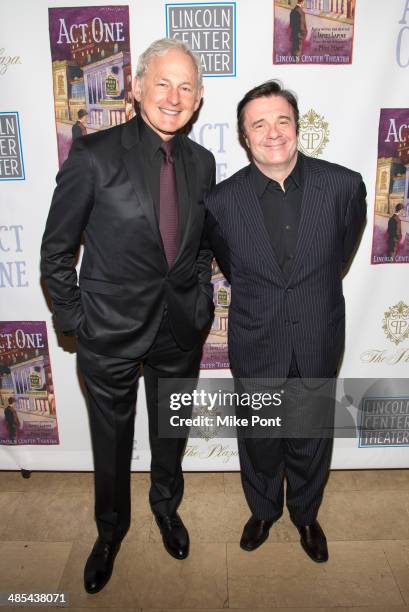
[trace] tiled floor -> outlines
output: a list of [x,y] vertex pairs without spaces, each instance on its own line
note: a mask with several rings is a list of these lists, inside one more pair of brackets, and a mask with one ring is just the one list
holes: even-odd
[[[70,611],[93,609],[114,611],[137,610],[222,610],[228,608],[261,612],[268,610],[292,612],[306,610],[333,611],[392,612],[409,611],[409,470],[380,470],[376,471],[337,471],[331,473],[319,519],[328,536],[330,559],[327,564],[314,564],[305,554],[298,543],[298,533],[286,515],[272,528],[267,543],[252,553],[242,551],[238,544],[243,526],[249,515],[237,473],[204,473],[186,474],[185,498],[179,511],[190,531],[191,551],[188,559],[182,562],[172,559],[164,550],[147,502],[149,475],[133,474],[133,521],[131,529],[118,555],[112,579],[102,592],[93,596],[87,595],[82,588],[83,565],[94,541],[92,475],[87,473],[33,473],[30,479],[23,479],[19,472],[0,472],[0,592],[64,592],[68,594]],[[15,610],[14,605],[0,610]],[[26,608],[34,610],[55,608]]]

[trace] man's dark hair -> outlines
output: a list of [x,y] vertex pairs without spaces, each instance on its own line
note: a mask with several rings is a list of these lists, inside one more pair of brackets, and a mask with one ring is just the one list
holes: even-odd
[[8,404],[12,404],[15,403],[15,399],[13,397],[9,397],[8,400]]
[[243,125],[244,121],[244,111],[245,107],[249,102],[258,98],[264,97],[279,96],[285,99],[291,106],[294,112],[294,116],[296,125],[296,130],[297,136],[299,131],[299,112],[297,99],[294,93],[282,87],[282,83],[278,80],[269,80],[247,92],[240,102],[238,103],[237,110],[238,133],[241,138],[244,136],[244,129]]
[[398,203],[395,207],[395,212],[398,212],[404,208],[402,203]]

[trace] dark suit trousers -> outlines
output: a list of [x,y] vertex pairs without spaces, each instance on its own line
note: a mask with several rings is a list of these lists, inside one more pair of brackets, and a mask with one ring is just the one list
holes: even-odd
[[186,439],[159,438],[157,434],[158,428],[157,392],[159,378],[194,378],[198,376],[201,354],[201,343],[188,351],[181,350],[175,342],[165,315],[155,341],[146,355],[135,359],[127,359],[96,354],[90,351],[79,342],[77,352],[79,369],[83,377],[88,397],[88,406],[95,470],[95,514],[99,536],[109,542],[120,540],[125,536],[130,524],[131,505],[130,494],[130,470],[134,433],[134,423],[138,381],[143,367],[147,404],[151,453],[151,475],[150,502],[153,512],[157,515],[171,514],[175,512],[182,498],[184,485],[181,465]]
[[[322,500],[324,489],[328,476],[331,458],[333,442],[332,436],[311,438],[295,437],[245,438],[238,431],[238,443],[242,484],[246,500],[253,515],[258,519],[271,520],[278,520],[283,513],[284,499],[284,480],[286,480],[286,503],[292,522],[299,526],[311,524],[316,518]],[[286,383],[291,384],[291,379],[296,379],[300,377],[294,355]],[[331,404],[327,407],[331,411]],[[299,409],[302,413],[302,404]]]

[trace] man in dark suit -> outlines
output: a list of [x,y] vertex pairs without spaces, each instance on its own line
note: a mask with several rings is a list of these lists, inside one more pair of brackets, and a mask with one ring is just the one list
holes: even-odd
[[297,0],[296,5],[290,12],[290,25],[292,37],[292,43],[291,54],[299,61],[302,50],[302,46],[308,32],[307,30],[305,13],[303,9],[304,5],[304,0]]
[[400,241],[402,237],[401,222],[401,217],[404,212],[404,207],[402,203],[398,203],[395,207],[395,211],[393,215],[389,218],[388,223],[387,229],[388,241],[388,257],[395,257],[397,252]]
[[78,118],[76,122],[72,127],[72,139],[73,141],[82,136],[87,135],[86,120],[88,114],[86,110],[80,108],[77,115]]
[[[299,114],[296,97],[275,81],[269,81],[249,91],[239,103],[237,112],[239,132],[251,158],[251,164],[217,186],[207,198],[209,238],[220,266],[231,284],[228,343],[231,369],[236,381],[260,379],[274,380],[329,379],[335,376],[343,349],[344,339],[345,307],[342,289],[342,277],[360,236],[366,215],[365,188],[360,175],[341,166],[304,156],[296,149]],[[268,538],[270,526],[282,515],[284,498],[283,480],[287,480],[286,502],[292,520],[299,530],[303,547],[314,561],[326,561],[328,557],[326,538],[316,519],[329,469],[332,446],[332,435],[308,436],[257,438],[239,436],[239,451],[244,492],[252,514],[243,531],[241,545],[244,550],[254,550]],[[302,405],[299,422],[303,421]],[[284,408],[283,422],[287,416]]]
[[[78,363],[88,394],[90,423],[95,469],[96,522],[99,536],[85,567],[85,589],[92,594],[99,591],[110,578],[116,553],[130,525],[130,472],[137,384],[143,366],[149,421],[150,447],[152,453],[150,503],[168,552],[178,559],[185,559],[189,549],[188,533],[177,512],[183,493],[182,456],[186,440],[158,438],[158,379],[171,377],[194,379],[198,375],[204,331],[212,318],[211,253],[202,239],[205,210],[202,199],[215,182],[215,163],[212,154],[180,133],[199,106],[203,91],[199,61],[187,46],[176,40],[163,39],[152,44],[140,57],[133,90],[140,111],[137,117],[122,125],[75,140],[68,158],[59,174],[42,244],[42,273],[53,301],[55,315],[61,329],[76,336]],[[76,255],[83,237],[84,251],[78,285],[75,269]]]

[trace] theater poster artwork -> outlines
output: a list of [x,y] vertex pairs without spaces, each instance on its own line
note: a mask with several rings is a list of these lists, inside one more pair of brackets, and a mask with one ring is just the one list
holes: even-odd
[[51,52],[55,115],[59,163],[60,167],[68,155],[73,139],[123,123],[133,116],[132,85],[129,32],[129,6],[119,6],[55,8],[49,8],[49,28]]
[[380,110],[380,117],[378,139],[378,155],[376,176],[373,239],[371,259],[371,264],[409,263],[409,109],[389,109]]
[[228,314],[230,302],[230,286],[222,274],[215,260],[213,260],[212,267],[212,280],[214,291],[215,314],[213,324],[203,348],[203,355],[201,365],[201,369],[228,369],[229,367],[227,342]]
[[356,0],[305,0],[301,2],[294,0],[273,0],[274,8],[273,64],[330,64],[339,65],[352,63],[355,8]]
[[52,375],[48,347],[46,323],[41,321],[2,321],[0,325],[0,445],[49,445],[59,444],[59,440]]

